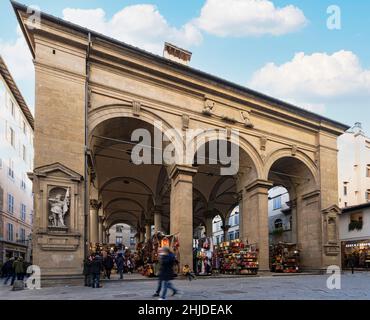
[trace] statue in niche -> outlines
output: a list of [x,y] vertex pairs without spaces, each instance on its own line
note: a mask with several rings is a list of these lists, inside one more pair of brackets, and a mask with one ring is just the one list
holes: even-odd
[[70,203],[70,199],[69,188],[67,188],[64,195],[60,192],[57,193],[54,198],[49,198],[50,209],[49,218],[50,226],[53,227],[66,227],[65,222],[65,216],[69,210]]

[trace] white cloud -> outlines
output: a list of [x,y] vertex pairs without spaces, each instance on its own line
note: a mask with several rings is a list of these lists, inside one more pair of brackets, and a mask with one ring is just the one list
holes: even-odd
[[297,7],[290,5],[280,8],[275,7],[271,1],[265,0],[207,0],[201,11],[200,17],[193,22],[201,29],[211,34],[223,37],[229,36],[233,37],[256,36],[267,34],[276,36],[296,31],[305,26],[308,22],[302,11]]
[[10,42],[0,41],[0,52],[12,75],[16,81],[29,80],[34,79],[34,69],[32,61],[32,56],[25,40],[21,31],[19,27],[17,29],[17,37],[15,41]]
[[202,36],[198,29],[190,23],[179,28],[171,27],[155,6],[151,5],[143,4],[128,6],[115,14],[111,19],[107,19],[105,11],[101,9],[88,10],[67,8],[63,10],[63,16],[65,20],[78,24],[125,42],[158,54],[162,54],[164,41],[167,41],[186,48],[202,43]]
[[353,99],[365,96],[370,96],[370,71],[362,67],[358,57],[353,52],[341,50],[330,55],[326,53],[315,53],[307,56],[304,52],[296,53],[292,60],[280,65],[273,63],[269,63],[254,73],[248,85],[251,88],[274,96],[287,101],[301,105],[313,111],[323,112],[326,104],[345,99]]

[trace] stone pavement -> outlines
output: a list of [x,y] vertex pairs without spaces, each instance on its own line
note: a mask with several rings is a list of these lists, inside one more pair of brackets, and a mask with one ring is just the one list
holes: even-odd
[[[182,293],[178,296],[168,298],[178,300],[285,300],[293,299],[304,300],[348,300],[352,299],[359,300],[370,300],[370,273],[360,272],[353,275],[349,273],[342,274],[341,282],[342,290],[331,290],[326,287],[327,275],[274,276],[235,278],[200,278],[191,282],[184,280],[175,280],[174,284]],[[38,300],[153,300],[152,295],[156,288],[157,282],[149,279],[141,280],[135,280],[133,275],[130,281],[112,281],[103,283],[103,288],[97,289],[82,287],[67,287],[45,288],[38,290],[11,291],[9,286],[0,285],[0,300],[14,300],[18,299],[27,300],[33,299]]]

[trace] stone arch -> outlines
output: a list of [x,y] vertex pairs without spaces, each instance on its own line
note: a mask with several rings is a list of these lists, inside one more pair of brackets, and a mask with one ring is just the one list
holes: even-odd
[[315,184],[318,184],[318,169],[316,165],[308,155],[303,152],[298,150],[294,156],[293,157],[291,148],[283,148],[285,149],[280,149],[275,151],[271,153],[267,156],[267,160],[264,166],[264,171],[263,178],[264,180],[268,180],[268,178],[271,168],[279,159],[286,158],[293,158],[298,160],[302,162],[309,170],[311,174],[314,179]]
[[135,214],[136,213],[131,212],[127,210],[117,210],[113,212],[106,216],[106,219],[109,220],[112,216],[120,214],[128,215],[139,221],[140,220],[140,216]]
[[[162,118],[157,115],[146,108],[142,108],[140,116],[135,116],[132,111],[132,104],[126,103],[124,104],[113,104],[103,105],[91,111],[88,116],[88,120],[89,138],[88,136],[89,145],[91,145],[94,130],[102,123],[111,119],[118,118],[130,118],[143,121],[155,127],[159,130],[164,134],[168,130],[173,130],[174,128],[166,121]],[[155,126],[158,122],[162,122],[162,128]]]
[[[226,140],[240,147],[241,150],[247,154],[252,161],[256,171],[256,179],[257,179],[263,176],[263,162],[261,156],[252,144],[246,140],[243,136],[239,135],[238,137],[239,139],[236,138],[235,135],[231,135],[230,139]],[[188,150],[194,145],[196,145],[196,140],[199,139],[207,138],[208,142],[216,140],[220,140],[217,133],[217,129],[213,130],[209,130],[212,132],[206,131],[202,132],[201,134],[197,135],[187,143],[186,148]],[[191,159],[195,159],[194,158],[201,145],[197,146],[197,148],[194,148],[193,152],[191,155]],[[222,141],[226,139],[221,139]]]
[[109,229],[113,227],[114,225],[119,224],[125,224],[135,229],[137,229],[137,228],[134,224],[133,225],[131,221],[124,219],[118,218],[111,221],[111,222],[107,224],[107,228]]

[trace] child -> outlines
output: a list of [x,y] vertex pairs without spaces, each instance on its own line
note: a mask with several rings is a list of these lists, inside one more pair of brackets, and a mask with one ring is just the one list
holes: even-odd
[[195,277],[191,272],[189,265],[185,265],[183,268],[183,275],[189,278],[188,279],[190,282],[193,279],[195,279]]

